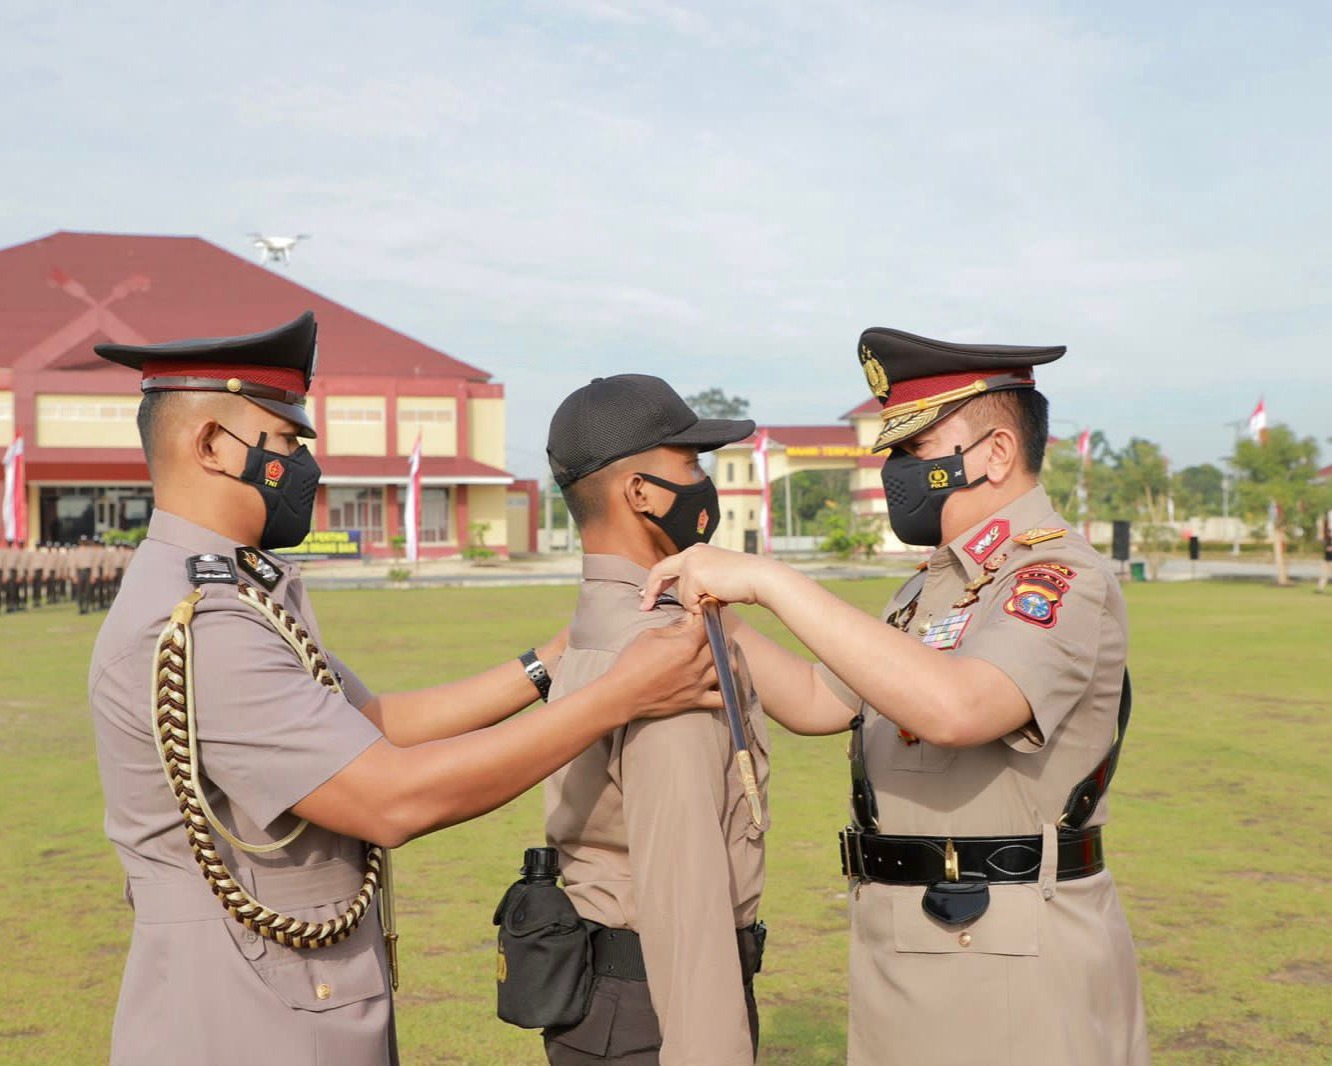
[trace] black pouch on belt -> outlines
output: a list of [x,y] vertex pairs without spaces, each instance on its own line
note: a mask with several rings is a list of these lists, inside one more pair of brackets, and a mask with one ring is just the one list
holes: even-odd
[[499,1019],[526,1029],[573,1025],[582,1020],[589,1009],[592,979],[590,934],[566,893],[557,885],[558,857],[554,848],[527,848],[522,878],[509,887],[495,912],[494,923],[498,928],[497,1011]]
[[963,873],[956,881],[945,880],[934,882],[926,888],[922,901],[922,907],[926,913],[945,924],[956,925],[971,921],[983,915],[989,904],[989,886],[986,878],[980,875]]

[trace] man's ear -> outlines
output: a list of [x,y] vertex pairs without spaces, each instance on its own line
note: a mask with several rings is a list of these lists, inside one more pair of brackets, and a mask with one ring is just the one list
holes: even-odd
[[196,461],[204,468],[213,471],[225,473],[225,463],[217,447],[219,438],[225,435],[219,422],[209,419],[199,423],[195,428],[191,440],[191,451]]
[[990,449],[985,472],[991,484],[1001,484],[1010,479],[1021,469],[1020,443],[1012,429],[1002,425],[995,428],[990,438]]
[[622,484],[623,494],[631,510],[638,514],[650,513],[653,507],[646,491],[647,483],[637,472],[624,477]]

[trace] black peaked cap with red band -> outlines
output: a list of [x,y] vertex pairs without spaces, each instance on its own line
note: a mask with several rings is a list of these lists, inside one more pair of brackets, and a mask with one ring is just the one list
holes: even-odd
[[871,450],[878,453],[906,440],[977,396],[1000,391],[1035,388],[1033,367],[1055,361],[1066,353],[1065,346],[1029,347],[953,343],[930,339],[898,330],[875,327],[862,332],[857,355],[872,392],[883,406],[883,426]]
[[309,310],[296,319],[269,331],[233,337],[191,339],[141,346],[98,344],[94,349],[101,358],[142,372],[141,391],[208,391],[225,392],[241,396],[298,426],[303,436],[317,436],[306,406],[307,393],[317,364],[316,320]]

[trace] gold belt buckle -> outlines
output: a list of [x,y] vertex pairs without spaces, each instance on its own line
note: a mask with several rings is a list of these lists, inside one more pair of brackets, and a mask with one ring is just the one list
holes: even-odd
[[960,879],[960,866],[956,850],[952,839],[947,838],[944,856],[945,880],[957,883]]

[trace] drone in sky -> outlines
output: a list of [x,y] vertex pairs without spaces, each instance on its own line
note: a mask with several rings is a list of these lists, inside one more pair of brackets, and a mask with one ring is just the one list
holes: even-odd
[[260,250],[261,256],[260,260],[261,264],[270,262],[286,264],[290,264],[290,253],[297,243],[303,240],[310,239],[310,235],[304,234],[299,234],[293,237],[264,235],[253,231],[250,235],[254,247]]

